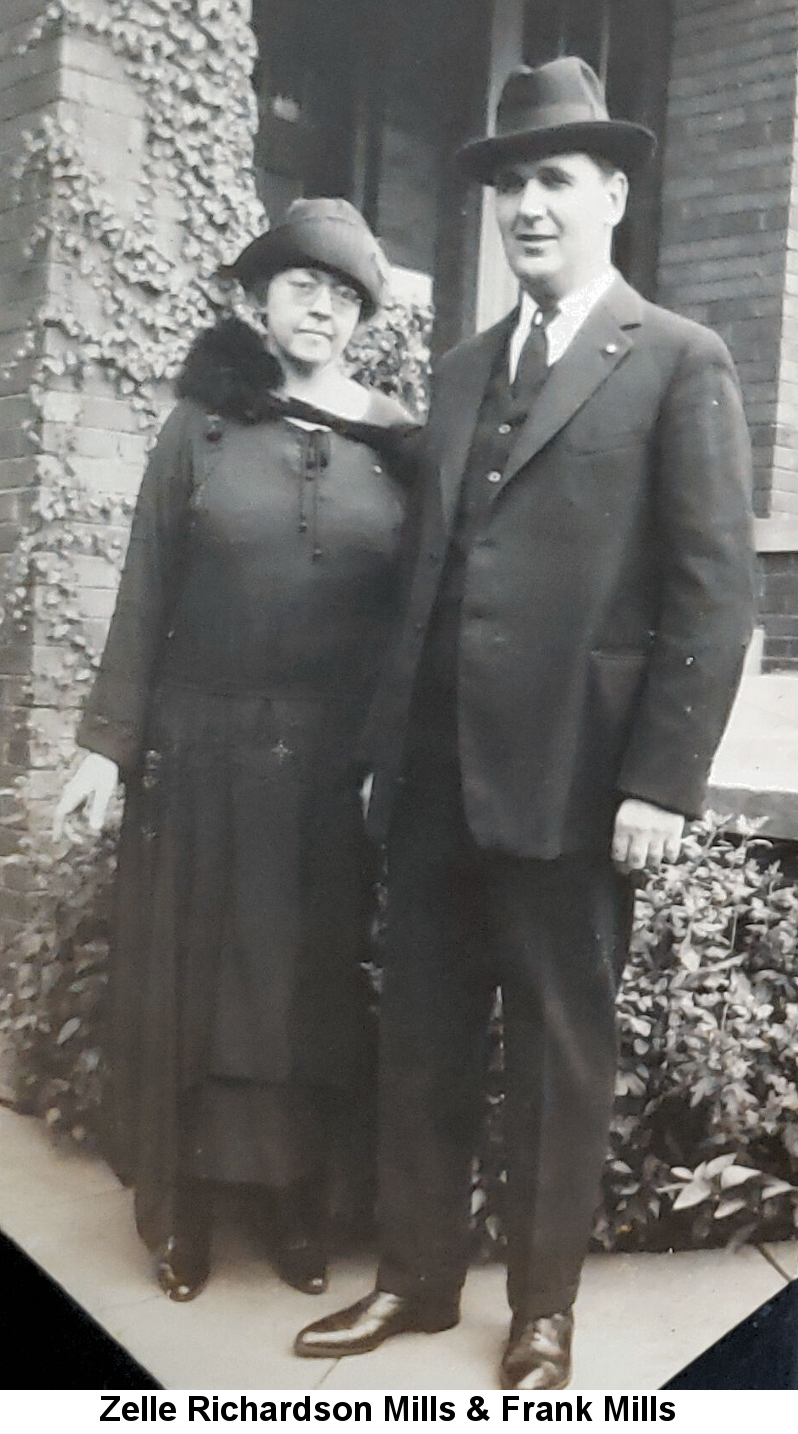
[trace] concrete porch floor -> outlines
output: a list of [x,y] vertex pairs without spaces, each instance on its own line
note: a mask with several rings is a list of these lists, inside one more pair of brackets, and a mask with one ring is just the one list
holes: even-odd
[[761,674],[758,670],[759,644],[754,642],[725,734],[714,762],[710,779],[709,804],[716,813],[762,822],[761,834],[781,839],[798,840],[798,673]]
[[[282,1285],[236,1229],[221,1227],[215,1240],[213,1277],[198,1300],[182,1306],[169,1303],[154,1286],[149,1258],[133,1230],[131,1198],[101,1161],[81,1153],[55,1150],[42,1123],[0,1107],[0,1227],[28,1253],[166,1388],[403,1390],[492,1388],[508,1321],[502,1269],[495,1267],[473,1269],[467,1284],[461,1325],[436,1336],[406,1335],[390,1341],[369,1356],[335,1361],[302,1361],[290,1355],[293,1335],[303,1324],[361,1296],[371,1286],[372,1266],[364,1260],[345,1260],[334,1267],[331,1288],[323,1298],[309,1298]],[[788,1244],[765,1248],[658,1255],[595,1256],[588,1259],[578,1302],[574,1389],[654,1390],[796,1275],[798,1245]]]

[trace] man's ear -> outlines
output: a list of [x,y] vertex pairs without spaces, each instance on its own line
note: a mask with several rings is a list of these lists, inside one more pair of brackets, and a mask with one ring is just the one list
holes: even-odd
[[615,170],[606,177],[605,190],[609,211],[609,222],[612,228],[616,227],[623,218],[626,211],[629,188],[629,183],[626,174],[620,170]]

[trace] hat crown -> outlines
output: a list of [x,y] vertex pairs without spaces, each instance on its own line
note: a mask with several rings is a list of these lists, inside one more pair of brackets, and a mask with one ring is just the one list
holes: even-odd
[[371,236],[371,232],[365,220],[358,210],[346,199],[338,197],[300,197],[293,200],[285,212],[278,226],[335,221],[347,223]]
[[484,184],[492,184],[501,165],[525,159],[538,159],[555,153],[582,152],[608,160],[628,172],[635,169],[649,157],[657,144],[653,132],[637,122],[614,119],[608,114],[604,86],[595,71],[579,56],[563,56],[533,69],[522,65],[509,74],[497,105],[495,129],[490,135],[467,142],[457,153],[464,170]]
[[500,135],[527,129],[543,129],[555,124],[609,121],[604,89],[597,75],[585,61],[575,56],[565,56],[533,69],[523,65],[511,72],[506,81],[497,108],[496,133]]

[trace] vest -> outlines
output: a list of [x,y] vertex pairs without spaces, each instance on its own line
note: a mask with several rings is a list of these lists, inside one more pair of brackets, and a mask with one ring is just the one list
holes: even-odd
[[436,601],[434,605],[416,677],[407,746],[410,752],[428,752],[440,759],[457,757],[456,693],[460,612],[464,591],[466,565],[471,544],[486,517],[494,485],[489,475],[499,475],[504,471],[519,430],[526,420],[528,410],[514,398],[509,380],[507,348],[502,348],[486,386],[466,464],[451,539]]

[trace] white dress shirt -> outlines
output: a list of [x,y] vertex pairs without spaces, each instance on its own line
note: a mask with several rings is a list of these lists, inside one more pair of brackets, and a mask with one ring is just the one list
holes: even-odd
[[[612,284],[616,270],[608,268],[582,288],[568,295],[559,301],[557,312],[546,328],[547,356],[549,367],[557,362],[566,351],[591,311]],[[518,323],[510,339],[508,355],[509,379],[514,381],[521,352],[528,336],[538,307],[535,301],[526,291],[522,291]]]

